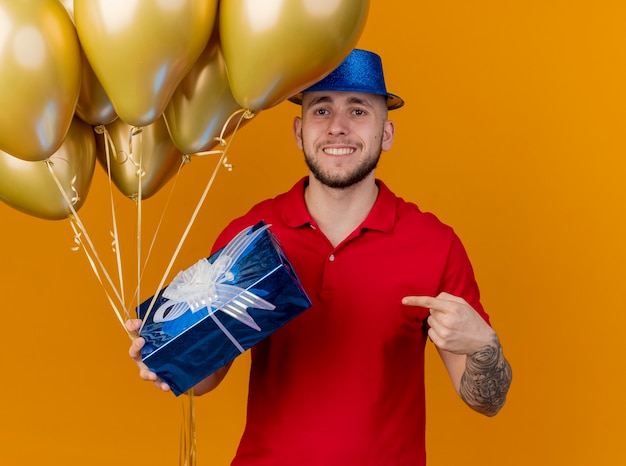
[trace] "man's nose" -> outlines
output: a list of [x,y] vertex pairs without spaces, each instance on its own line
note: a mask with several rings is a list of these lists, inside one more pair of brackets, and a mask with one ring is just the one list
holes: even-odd
[[347,134],[349,130],[348,127],[348,122],[346,117],[340,114],[336,114],[331,117],[328,126],[328,133],[332,135],[336,135]]

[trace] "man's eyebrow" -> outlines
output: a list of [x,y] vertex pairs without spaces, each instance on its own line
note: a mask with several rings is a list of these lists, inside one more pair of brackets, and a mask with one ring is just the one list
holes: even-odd
[[348,101],[351,104],[357,104],[370,107],[372,106],[370,100],[361,98],[357,96],[351,96]]
[[332,102],[332,98],[331,100],[330,96],[323,95],[312,99],[309,103],[309,106],[312,106],[321,103],[327,103]]

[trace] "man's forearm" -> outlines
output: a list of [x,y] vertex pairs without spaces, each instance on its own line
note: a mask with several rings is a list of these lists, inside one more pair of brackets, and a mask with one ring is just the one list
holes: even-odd
[[231,361],[197,384],[193,388],[193,392],[195,396],[200,396],[211,391],[217,387],[221,382],[226,375],[232,365],[232,361]]
[[512,371],[508,361],[504,358],[502,348],[496,335],[493,342],[467,357],[466,368],[460,382],[460,396],[474,410],[488,416],[492,416],[498,413],[506,401],[506,396],[511,383]]

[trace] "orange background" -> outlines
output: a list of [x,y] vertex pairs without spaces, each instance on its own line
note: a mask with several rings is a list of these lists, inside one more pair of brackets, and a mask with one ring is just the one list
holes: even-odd
[[[384,155],[378,173],[398,194],[435,213],[459,232],[473,261],[486,306],[514,369],[514,381],[507,405],[497,417],[488,419],[472,412],[457,398],[432,347],[427,348],[428,446],[430,465],[626,465],[623,345],[626,247],[625,133],[626,121],[626,3],[620,0],[591,2],[575,0],[373,1],[360,45],[383,55],[389,90],[406,98],[406,107],[391,114],[398,127],[394,149]],[[71,252],[72,234],[68,221],[50,222],[28,216],[2,205],[2,267],[0,273],[3,324],[0,342],[0,463],[8,465],[177,465],[183,401],[141,382],[126,352],[129,342],[81,252]],[[229,154],[235,170],[220,172],[175,271],[206,255],[220,228],[255,202],[289,188],[306,170],[290,133],[291,119],[299,109],[288,102],[262,113],[237,133]],[[241,357],[221,387],[197,402],[198,465],[227,465],[243,427],[248,354]],[[155,285],[214,165],[215,158],[194,159],[182,172],[163,227],[158,257],[144,283]],[[105,254],[109,252],[107,183],[99,166],[88,199],[80,214]],[[116,201],[127,236],[126,252],[132,257],[133,204],[120,196]],[[146,230],[152,227],[166,201],[170,185],[145,203]]]

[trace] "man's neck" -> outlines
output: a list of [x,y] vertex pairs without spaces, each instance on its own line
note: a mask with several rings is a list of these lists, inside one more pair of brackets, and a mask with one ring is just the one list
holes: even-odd
[[322,184],[312,176],[309,177],[309,183],[305,192],[305,201],[309,212],[321,230],[333,245],[336,246],[348,237],[364,220],[372,209],[378,194],[378,188],[373,174],[360,183],[345,189],[330,188]]

